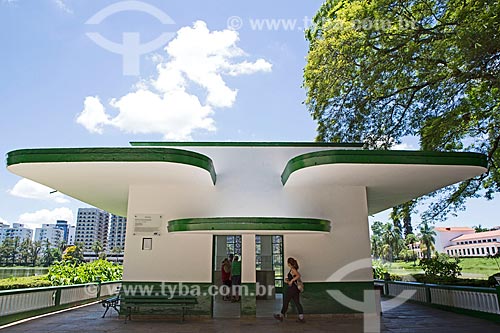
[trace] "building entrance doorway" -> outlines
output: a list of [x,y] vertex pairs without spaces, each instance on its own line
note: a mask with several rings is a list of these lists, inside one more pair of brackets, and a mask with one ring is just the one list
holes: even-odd
[[[213,242],[214,247],[213,258],[213,266],[212,283],[219,287],[218,290],[224,290],[220,288],[223,285],[222,276],[222,264],[224,259],[228,259],[232,256],[237,256],[241,263],[242,247],[242,239],[241,235],[214,235]],[[232,299],[231,294],[227,295],[220,294],[212,296],[213,310],[213,318],[240,318],[241,312],[240,302],[236,302]]]
[[[282,293],[284,280],[283,276],[284,272],[283,235],[256,235],[255,239],[256,265],[256,283],[259,286],[265,286],[265,295],[256,294],[256,313],[257,317],[271,317],[273,313],[277,313],[281,310],[283,295]],[[264,290],[262,287],[259,290]]]

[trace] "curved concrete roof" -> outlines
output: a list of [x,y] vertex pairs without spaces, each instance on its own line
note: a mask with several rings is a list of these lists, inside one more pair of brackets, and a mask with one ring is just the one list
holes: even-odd
[[447,186],[482,174],[487,171],[487,161],[485,155],[477,153],[468,153],[378,150],[325,150],[300,155],[289,160],[281,176],[282,183],[287,187],[344,186],[362,186],[366,187],[369,214],[374,214]]
[[204,155],[186,150],[167,148],[62,148],[58,149],[27,149],[12,151],[7,154],[7,169],[13,173],[50,187],[79,200],[117,215],[126,216],[127,212],[129,186],[136,184],[152,184],[189,185],[213,187],[216,181],[216,173],[211,159]]

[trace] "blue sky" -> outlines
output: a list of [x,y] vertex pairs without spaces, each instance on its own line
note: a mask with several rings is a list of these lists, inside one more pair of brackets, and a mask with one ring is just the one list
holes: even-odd
[[[0,0],[0,40],[2,47],[0,57],[0,110],[3,120],[0,124],[0,149],[4,154],[17,148],[58,147],[127,146],[129,141],[185,140],[206,141],[314,141],[316,127],[304,106],[305,92],[301,87],[303,70],[308,47],[303,31],[323,1],[312,0],[291,2],[282,0],[242,2],[238,1],[168,1],[150,0],[144,1],[175,22],[167,25],[149,13],[138,11],[123,11],[110,15],[95,25],[85,24],[100,11],[119,1],[50,0]],[[47,189],[22,180],[3,168],[0,172],[0,218],[8,223],[23,222],[33,227],[60,218],[73,221],[77,208],[86,205],[60,194],[48,195]],[[163,33],[172,33],[170,40],[154,50],[138,57],[138,75],[124,75],[122,56],[96,44],[87,34],[94,32],[117,44],[122,43],[124,32],[137,33],[142,44],[154,40]],[[500,225],[494,212],[499,200],[488,202],[474,199],[467,211],[448,221],[450,225]],[[405,148],[417,148],[411,139],[405,143]],[[375,217],[385,221],[387,214],[383,213]]]

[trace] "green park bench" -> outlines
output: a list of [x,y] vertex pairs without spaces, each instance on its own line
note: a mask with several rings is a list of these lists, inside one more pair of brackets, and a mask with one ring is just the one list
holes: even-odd
[[125,322],[127,319],[131,320],[131,316],[133,312],[137,311],[141,308],[151,308],[176,307],[181,309],[182,313],[182,321],[184,321],[185,315],[187,310],[193,307],[198,304],[197,298],[195,296],[183,295],[176,294],[174,295],[166,295],[144,296],[135,296],[127,295],[126,297],[122,296],[121,300],[123,309],[127,309],[126,310]]
[[103,315],[102,314],[102,318],[104,318],[109,309],[112,308],[119,314],[120,300],[120,295],[114,295],[114,296],[107,298],[101,301],[102,306],[106,308],[106,309]]

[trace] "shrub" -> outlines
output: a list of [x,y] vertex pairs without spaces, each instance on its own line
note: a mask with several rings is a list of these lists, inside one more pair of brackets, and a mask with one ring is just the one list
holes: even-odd
[[430,259],[421,259],[419,265],[424,271],[424,274],[428,277],[434,278],[449,279],[456,279],[460,275],[462,269],[459,264],[460,262],[458,258],[451,259],[447,255],[439,254],[434,257]]
[[0,279],[0,290],[20,289],[27,288],[31,288],[44,287],[51,286],[51,282],[47,279],[47,275],[43,275],[39,276],[17,277],[13,277],[5,279]]
[[53,285],[63,285],[80,284],[101,281],[108,281],[121,280],[123,270],[122,266],[114,264],[105,260],[98,260],[88,263],[79,264],[73,261],[55,262],[49,269],[48,278]]
[[383,276],[388,273],[387,266],[387,264],[385,264],[380,260],[374,260],[372,261],[373,277],[375,279],[382,279],[386,278]]

